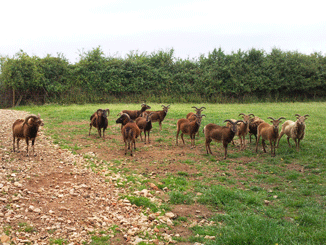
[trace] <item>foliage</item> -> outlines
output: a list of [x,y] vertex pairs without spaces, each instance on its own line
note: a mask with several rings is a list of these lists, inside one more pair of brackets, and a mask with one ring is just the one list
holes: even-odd
[[[99,46],[89,51],[80,53],[80,60],[74,64],[70,64],[61,53],[56,58],[48,55],[44,58],[33,56],[31,57],[21,50],[13,58],[1,57],[0,62],[1,67],[0,80],[0,93],[4,95],[13,90],[16,95],[24,104],[42,104],[51,102],[62,103],[82,103],[133,102],[149,101],[154,102],[223,102],[264,101],[279,100],[283,101],[292,100],[300,100],[324,98],[326,94],[326,57],[318,53],[307,55],[289,51],[285,52],[274,48],[269,54],[262,50],[253,49],[246,51],[239,50],[227,55],[221,48],[215,49],[206,56],[202,55],[197,59],[181,59],[174,57],[174,49],[165,51],[161,50],[150,54],[132,51],[124,58],[110,56],[106,57]],[[5,106],[5,102],[0,106]]]

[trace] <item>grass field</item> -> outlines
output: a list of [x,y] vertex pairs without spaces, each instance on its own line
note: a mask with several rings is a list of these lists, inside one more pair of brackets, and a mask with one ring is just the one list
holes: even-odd
[[[190,149],[190,136],[185,136],[186,145],[183,146],[179,137],[179,146],[175,146],[176,124],[177,120],[186,116],[194,104],[172,104],[160,132],[157,122],[153,124],[150,145],[146,145],[138,140],[136,153],[134,157],[124,155],[122,138],[120,132],[120,125],[116,125],[117,113],[124,109],[140,109],[140,104],[131,104],[71,105],[67,106],[51,105],[17,108],[35,114],[40,113],[45,122],[45,130],[55,143],[77,154],[83,154],[88,159],[88,152],[95,152],[97,160],[102,160],[102,164],[94,164],[90,158],[89,167],[96,171],[107,168],[125,175],[128,181],[120,185],[130,189],[130,193],[145,188],[148,181],[136,178],[134,173],[150,178],[155,172],[155,179],[150,180],[160,188],[168,187],[168,202],[161,207],[146,200],[137,200],[130,194],[129,199],[138,204],[153,209],[173,210],[174,205],[205,205],[213,212],[209,219],[217,225],[210,226],[193,226],[191,236],[184,238],[174,237],[178,242],[201,242],[207,244],[326,244],[326,162],[325,158],[326,146],[325,124],[326,118],[326,103],[317,103],[267,103],[245,104],[203,104],[194,106],[206,106],[199,137],[196,141],[196,149]],[[285,135],[281,140],[275,157],[270,157],[270,147],[267,148],[267,154],[262,152],[261,141],[256,154],[254,143],[248,144],[245,150],[240,151],[238,141],[235,146],[229,145],[228,159],[223,160],[223,146],[219,143],[212,143],[213,157],[206,154],[202,129],[205,124],[212,123],[222,125],[225,119],[239,119],[238,113],[252,113],[267,121],[269,116],[276,118],[283,117],[295,121],[295,114],[310,114],[306,122],[306,137],[302,142],[300,151],[288,147]],[[110,108],[109,124],[106,140],[100,139],[94,127],[89,137],[89,116],[99,108]],[[190,222],[186,215],[175,220],[176,227]],[[148,103],[155,110],[161,110],[161,105]],[[205,235],[216,236],[214,240],[204,239]]]

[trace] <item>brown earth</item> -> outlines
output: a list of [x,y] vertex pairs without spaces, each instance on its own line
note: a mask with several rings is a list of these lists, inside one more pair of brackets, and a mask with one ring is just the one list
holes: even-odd
[[[46,244],[64,241],[68,244],[75,244],[90,243],[92,236],[101,237],[106,237],[111,244],[136,244],[141,241],[156,244],[162,244],[175,243],[171,237],[187,237],[193,234],[189,227],[198,224],[212,224],[207,219],[212,215],[212,211],[205,206],[197,204],[191,205],[172,205],[172,212],[152,214],[149,209],[145,210],[132,204],[122,197],[127,194],[129,189],[120,187],[117,180],[126,180],[125,175],[103,168],[97,172],[92,171],[84,156],[93,157],[95,164],[100,165],[105,161],[120,160],[121,169],[127,167],[131,169],[136,168],[138,173],[155,182],[157,175],[166,175],[170,173],[186,172],[195,178],[203,178],[202,176],[196,177],[198,170],[195,166],[185,163],[189,158],[189,153],[194,153],[187,146],[181,146],[175,149],[152,139],[153,144],[145,145],[141,143],[136,145],[143,150],[136,151],[135,157],[124,156],[119,126],[112,126],[105,140],[99,139],[94,129],[89,137],[85,135],[76,135],[72,142],[81,146],[76,155],[54,144],[42,127],[35,142],[35,150],[36,156],[26,156],[26,143],[21,141],[21,152],[12,152],[12,135],[11,126],[16,119],[25,117],[27,113],[19,111],[7,110],[0,110],[0,156],[1,160],[0,171],[0,234],[1,242],[19,244],[25,243]],[[154,188],[151,192],[144,191],[137,194],[149,197],[153,202],[160,204],[168,200],[168,196],[162,189]],[[187,221],[176,224],[172,221],[177,217],[187,217]],[[71,126],[79,124],[67,122]],[[185,241],[178,244],[190,244]],[[143,236],[146,232],[150,238]]]

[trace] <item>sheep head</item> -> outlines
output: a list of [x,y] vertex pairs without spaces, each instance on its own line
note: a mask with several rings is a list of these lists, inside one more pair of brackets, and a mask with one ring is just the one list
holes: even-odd
[[226,119],[224,122],[224,123],[229,122],[231,126],[230,128],[232,132],[236,133],[238,129],[238,123],[242,123],[240,122],[244,123],[244,121],[242,120],[233,121],[229,119]]
[[194,116],[196,116],[196,122],[199,126],[201,123],[202,117],[206,117],[206,115],[199,115],[195,114]]
[[304,125],[305,123],[305,121],[309,115],[307,114],[303,116],[298,115],[300,114],[295,114],[295,115],[297,118],[297,123],[300,125]]
[[162,105],[163,111],[168,112],[168,110],[170,106],[169,104],[168,106]]
[[143,110],[146,109],[144,110],[151,109],[151,107],[150,106],[145,104],[144,102],[142,105],[141,103],[142,110]]
[[278,129],[280,122],[281,124],[281,119],[286,119],[283,117],[281,117],[277,119],[275,119],[272,117],[268,117],[268,119],[272,119],[272,121],[271,121],[273,125],[274,130]]
[[126,121],[128,122],[131,121],[130,117],[127,113],[123,113],[116,121],[116,123],[122,123]]
[[43,120],[40,118],[40,114],[37,115],[39,116],[31,115],[26,117],[23,124],[24,126],[25,124],[28,125],[30,127],[35,126],[39,127],[40,126],[44,126]]
[[247,125],[248,124],[249,124],[251,118],[250,117],[250,116],[254,116],[254,114],[251,114],[253,113],[247,115],[243,113],[240,113],[239,116],[241,116],[242,114],[243,119],[243,123]]
[[191,107],[194,108],[195,108],[196,114],[199,115],[200,115],[203,110],[207,108],[203,107],[198,108],[195,106]]

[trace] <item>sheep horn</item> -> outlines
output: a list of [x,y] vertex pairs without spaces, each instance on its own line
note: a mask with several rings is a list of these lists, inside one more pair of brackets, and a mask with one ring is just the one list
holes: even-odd
[[273,117],[267,117],[267,119],[270,119],[275,120]]
[[203,109],[207,109],[205,107],[201,107],[199,110],[203,111]]
[[305,118],[309,116],[307,113],[306,115],[304,115]]
[[279,117],[281,118],[277,119],[277,121],[281,120],[282,119],[287,119],[284,117]]
[[24,121],[23,125],[26,124],[29,126],[31,126],[28,122],[30,118],[38,119],[37,118],[35,115],[29,115],[31,116],[27,116]]
[[236,124],[237,124],[241,122],[244,123],[244,121],[242,120],[237,120],[237,121],[233,123]]
[[122,114],[120,111],[117,115],[117,116],[121,116]]
[[121,114],[124,115],[126,115],[130,121],[130,117],[129,114],[125,113]]
[[227,119],[223,122],[225,123],[226,122],[230,122],[232,125],[234,122],[228,119]]
[[191,107],[194,108],[197,110],[200,110],[195,106]]
[[253,116],[254,118],[254,115],[255,114],[251,113],[247,116]]
[[300,115],[299,114],[295,114],[296,117],[300,117]]
[[244,113],[240,113],[238,116],[242,115],[245,116],[245,114]]

